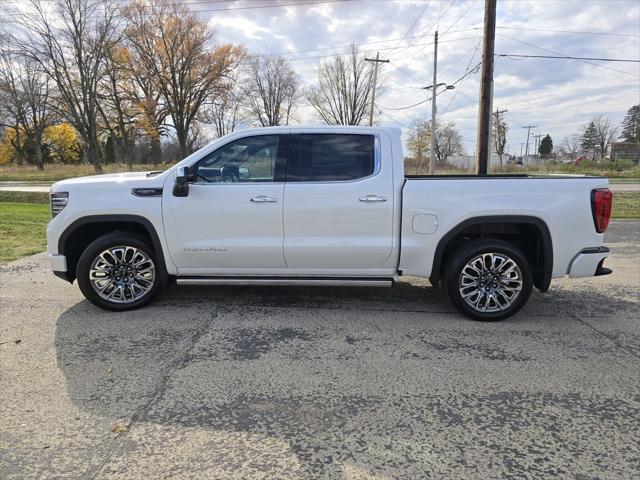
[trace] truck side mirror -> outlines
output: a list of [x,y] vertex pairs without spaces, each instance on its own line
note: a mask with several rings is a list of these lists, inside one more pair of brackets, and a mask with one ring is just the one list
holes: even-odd
[[189,190],[189,182],[191,178],[189,167],[183,166],[177,168],[176,173],[176,182],[173,191],[173,195],[177,197],[184,197],[188,196]]

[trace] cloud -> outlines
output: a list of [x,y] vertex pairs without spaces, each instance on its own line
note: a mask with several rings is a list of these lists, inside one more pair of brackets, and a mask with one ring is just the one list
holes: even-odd
[[[334,54],[344,52],[343,46],[356,42],[364,53],[390,59],[380,67],[381,90],[378,101],[385,115],[378,116],[379,123],[392,126],[407,125],[430,117],[430,103],[403,110],[390,110],[414,104],[427,97],[423,87],[432,83],[433,35],[437,28],[440,35],[438,58],[439,81],[456,84],[456,89],[438,95],[438,115],[445,121],[454,121],[463,135],[468,152],[472,153],[475,145],[479,72],[458,80],[479,62],[484,2],[476,0],[432,0],[424,11],[425,0],[376,1],[372,0],[296,5],[290,0],[239,0],[220,3],[188,2],[190,7],[215,27],[219,41],[243,44],[252,54],[284,53],[306,87],[316,82],[319,63]],[[562,137],[575,133],[595,115],[606,114],[615,123],[620,122],[629,106],[640,103],[640,64],[567,60],[496,57],[493,107],[510,110],[507,116],[511,129],[508,140],[515,152],[527,136],[521,125],[536,124],[538,133],[549,133],[558,144]],[[502,54],[585,56],[640,60],[640,3],[636,0],[566,0],[560,1],[516,0],[498,2],[496,52]],[[318,121],[312,108],[307,105],[299,110],[298,120],[305,123]],[[283,5],[267,8],[254,8],[278,3]],[[595,35],[591,33],[609,33],[615,35]]]

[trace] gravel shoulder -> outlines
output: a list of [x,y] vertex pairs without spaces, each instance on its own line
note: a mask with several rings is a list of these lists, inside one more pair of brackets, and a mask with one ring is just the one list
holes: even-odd
[[491,478],[522,477],[633,478],[640,469],[640,319],[640,221],[613,221],[606,239],[613,252],[607,264],[615,273],[603,278],[554,281],[548,294],[535,293],[525,310],[505,322],[490,324],[472,322],[455,313],[438,290],[417,279],[407,279],[391,289],[248,287],[173,287],[147,309],[117,314],[100,311],[82,299],[78,289],[52,276],[42,253],[0,267],[0,478],[104,478],[345,479]]

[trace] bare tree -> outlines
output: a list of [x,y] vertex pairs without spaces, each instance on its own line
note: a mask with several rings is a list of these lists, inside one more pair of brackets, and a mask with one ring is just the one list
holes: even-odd
[[24,97],[18,86],[14,72],[15,66],[13,63],[12,56],[8,53],[3,53],[0,65],[0,106],[2,110],[2,127],[4,135],[11,147],[15,152],[15,157],[11,157],[12,161],[15,159],[18,165],[22,165],[26,156],[25,149],[26,146],[24,129],[21,126],[21,119],[25,118],[26,105]]
[[[445,163],[453,156],[457,154],[463,154],[462,137],[456,128],[454,122],[450,122],[445,124],[437,124],[436,132],[435,151],[437,163]],[[417,174],[424,160],[428,160],[426,165],[431,161],[430,156],[430,147],[432,131],[430,121],[417,122],[410,133],[407,142],[407,146],[416,163],[415,173]]]
[[575,160],[581,148],[581,139],[580,135],[574,134],[563,139],[562,146],[569,154],[571,158],[571,160]]
[[371,62],[366,62],[364,56],[360,55],[356,46],[352,45],[349,52],[345,55],[338,55],[320,65],[318,73],[318,84],[308,94],[307,99],[327,124],[350,125],[359,125],[367,115],[373,91],[373,68]]
[[288,124],[292,113],[300,99],[299,83],[297,75],[286,60],[277,56],[269,56],[265,58],[255,57],[248,63],[246,79],[243,86],[243,90],[246,96],[247,113],[251,123],[256,123],[264,127]]
[[494,149],[495,153],[499,155],[500,162],[500,166],[503,166],[503,157],[505,150],[507,139],[508,126],[505,119],[503,112],[499,111],[495,113],[494,121],[492,122],[493,136]]
[[209,98],[217,96],[231,88],[230,76],[241,60],[244,52],[241,47],[228,44],[220,46],[214,46],[215,36],[207,21],[200,18],[186,7],[157,0],[143,2],[138,0],[125,9],[125,15],[128,21],[127,37],[141,63],[161,94],[167,111],[171,117],[180,148],[181,157],[186,157],[190,152],[189,130],[195,121],[201,108]]
[[104,59],[117,39],[117,31],[114,27],[117,8],[108,2],[100,0],[30,0],[31,8],[29,13],[19,17],[21,25],[26,31],[28,38],[23,38],[22,42],[26,43],[26,52],[55,82],[57,94],[56,105],[60,112],[77,130],[85,143],[89,160],[94,166],[96,172],[101,172],[101,151],[98,140],[99,121],[98,104],[99,83],[106,75]]
[[450,122],[443,125],[436,124],[436,139],[435,146],[437,162],[445,164],[454,155],[463,153],[462,136],[455,127],[455,122]]
[[237,91],[232,90],[216,98],[211,104],[206,106],[202,117],[204,123],[211,124],[215,127],[215,134],[218,138],[234,131],[240,120],[241,97]]
[[617,136],[617,127],[613,126],[608,118],[600,115],[593,119],[593,124],[595,127],[595,140],[600,151],[600,159],[603,160],[609,143]]
[[190,151],[194,151],[199,149],[206,145],[210,141],[207,135],[200,122],[193,122],[193,123],[189,131],[189,135],[187,141],[188,147]]
[[7,113],[3,127],[14,128],[15,134],[11,143],[17,154],[18,164],[23,162],[26,149],[32,149],[35,156],[35,163],[38,169],[44,169],[43,136],[45,129],[52,124],[54,113],[50,105],[50,96],[52,89],[51,80],[41,69],[38,63],[27,57],[16,55],[6,51],[0,57],[0,100],[4,109]]

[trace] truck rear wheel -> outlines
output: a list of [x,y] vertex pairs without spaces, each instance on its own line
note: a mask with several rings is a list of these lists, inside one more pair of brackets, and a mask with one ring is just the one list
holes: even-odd
[[77,267],[77,276],[78,284],[85,298],[100,308],[115,311],[125,311],[145,306],[155,298],[162,288],[161,275],[153,248],[139,235],[123,232],[119,232],[102,236],[89,244],[80,257]]
[[527,260],[518,248],[506,242],[497,240],[476,240],[463,245],[450,256],[448,263],[445,267],[444,284],[447,295],[457,310],[472,319],[482,321],[496,321],[504,319],[518,312],[527,302],[532,291],[533,281]]

